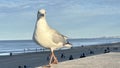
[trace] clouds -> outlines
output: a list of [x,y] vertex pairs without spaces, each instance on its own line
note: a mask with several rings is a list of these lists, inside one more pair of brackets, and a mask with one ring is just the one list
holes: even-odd
[[61,12],[65,13],[69,12],[79,14],[77,13],[82,13],[80,14],[85,15],[86,13],[90,13],[87,15],[91,14],[96,15],[97,13],[102,14],[114,12],[115,13],[119,11],[120,11],[119,6],[120,6],[119,2],[120,4],[120,1],[118,0],[85,0],[87,1],[81,0],[73,0],[75,1],[71,0],[68,1],[64,0],[23,0],[25,1],[19,0],[8,1],[6,0],[2,0],[0,4],[0,10],[1,8],[0,12],[3,13],[8,12],[8,10],[12,12],[16,12],[17,10],[17,12],[25,10],[25,11],[30,10],[28,11],[33,10],[31,11],[36,10],[40,8],[45,8],[50,10],[47,11],[50,11],[51,9],[51,11],[55,9],[55,10],[59,10]]
[[0,3],[0,10],[1,8],[0,12],[2,13],[15,12],[20,12],[26,10],[30,10],[28,9],[32,8],[32,6],[33,4],[37,4],[38,3],[37,0],[36,1],[35,3],[35,1],[27,0],[21,1],[23,0],[11,0],[13,1],[2,0]]
[[[10,38],[12,37],[16,38],[12,35],[12,33],[15,33],[18,38],[22,38],[22,36],[19,34],[23,34],[23,39],[24,38],[31,38],[34,27],[36,20],[36,14],[38,10],[38,9],[45,8],[47,11],[47,18],[49,25],[56,29],[62,33],[71,37],[79,37],[79,35],[82,35],[82,37],[89,37],[89,33],[87,32],[91,32],[92,36],[91,34],[91,37],[94,37],[94,34],[99,35],[101,36],[103,35],[99,32],[104,32],[103,36],[104,35],[108,35],[109,32],[111,35],[117,33],[119,27],[116,25],[120,25],[119,21],[120,13],[120,1],[118,0],[11,0],[1,0],[0,5],[0,29],[1,33],[0,31],[1,37],[2,36],[4,32],[4,37],[6,36],[9,37],[10,36]],[[117,32],[115,32],[109,31],[108,33],[104,33],[110,28],[114,28],[112,29]],[[5,32],[10,33],[9,36],[8,36],[7,35],[9,35]],[[29,37],[27,36],[25,36],[29,34]],[[100,27],[102,29],[99,29]],[[58,28],[61,27],[63,28]],[[93,35],[92,32],[94,33]],[[97,28],[98,26],[99,28]],[[8,28],[10,29],[7,29]]]
[[72,13],[76,13],[76,15],[79,14],[82,16],[92,16],[93,14],[93,16],[97,15],[112,14],[119,13],[120,15],[120,8],[119,10],[120,2],[120,1],[116,0],[118,1],[110,0],[89,0],[83,1],[85,0],[78,0],[80,1],[76,0],[70,4],[72,4],[73,5],[68,4],[70,5],[63,10],[65,13],[70,13],[68,12]]

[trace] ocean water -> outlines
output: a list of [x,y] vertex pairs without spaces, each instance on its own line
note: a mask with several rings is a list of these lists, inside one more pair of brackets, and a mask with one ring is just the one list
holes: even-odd
[[[10,52],[14,53],[18,53],[31,52],[35,52],[39,50],[40,51],[41,50],[42,51],[43,50],[42,47],[38,46],[34,41],[30,40],[3,40],[5,41],[0,41],[0,55],[6,55],[10,53]],[[73,47],[78,46],[85,45],[83,46],[90,45],[103,44],[107,43],[111,43],[120,42],[120,38],[90,38],[88,39],[71,39],[67,40],[71,43],[72,43]]]

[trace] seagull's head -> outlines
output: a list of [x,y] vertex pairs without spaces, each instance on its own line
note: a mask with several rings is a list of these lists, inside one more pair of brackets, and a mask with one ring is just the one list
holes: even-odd
[[46,12],[46,10],[44,9],[42,9],[38,11],[42,14],[45,14]]
[[38,18],[41,17],[45,17],[46,13],[45,9],[42,9],[38,11]]

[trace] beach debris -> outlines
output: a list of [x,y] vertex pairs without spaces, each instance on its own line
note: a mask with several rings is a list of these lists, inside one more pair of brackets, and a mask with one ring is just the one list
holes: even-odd
[[65,56],[62,52],[61,57],[61,58],[65,58]]
[[10,56],[12,56],[12,52],[10,52]]
[[93,53],[95,52],[90,50],[90,54],[95,54]]
[[81,47],[84,47],[84,45],[81,45]]
[[104,53],[109,53],[105,48]]
[[24,68],[27,68],[26,64],[25,66],[24,64]]
[[22,68],[22,66],[18,66],[18,68]]
[[104,53],[109,53],[110,52],[110,48],[108,46],[104,51]]
[[70,55],[69,60],[73,60],[74,59],[72,55]]
[[86,57],[84,53],[79,57],[82,58]]

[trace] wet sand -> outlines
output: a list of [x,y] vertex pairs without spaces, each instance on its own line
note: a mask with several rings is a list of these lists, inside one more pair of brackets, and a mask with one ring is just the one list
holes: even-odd
[[[120,43],[114,43],[112,44],[104,44],[100,45],[88,46],[74,47],[71,49],[65,50],[61,50],[55,51],[55,53],[58,58],[59,62],[61,62],[60,65],[63,64],[65,63],[63,62],[67,62],[65,64],[69,62],[70,57],[71,54],[73,58],[72,62],[73,61],[75,60],[75,61],[87,58],[98,55],[98,56],[102,54],[104,54],[101,56],[104,56],[105,53],[105,55],[107,54],[111,54],[111,51],[112,53],[114,52],[116,56],[118,54],[119,56],[120,52]],[[0,68],[18,68],[18,66],[22,66],[20,67],[24,68],[24,65],[28,67],[26,68],[34,68],[46,65],[48,64],[49,60],[47,60],[47,58],[50,53],[49,51],[47,52],[42,52],[32,53],[24,54],[9,56],[1,56],[0,59]],[[80,58],[80,57],[84,52],[85,57]],[[64,54],[65,57],[63,58],[61,58],[61,54]],[[115,59],[114,54],[112,54],[114,56],[111,56],[110,60],[111,58]],[[108,52],[109,50],[110,52],[110,53]],[[97,57],[96,60],[98,59]],[[118,60],[120,60],[119,58]],[[71,59],[70,61],[71,63]],[[73,64],[69,64],[71,65]]]

